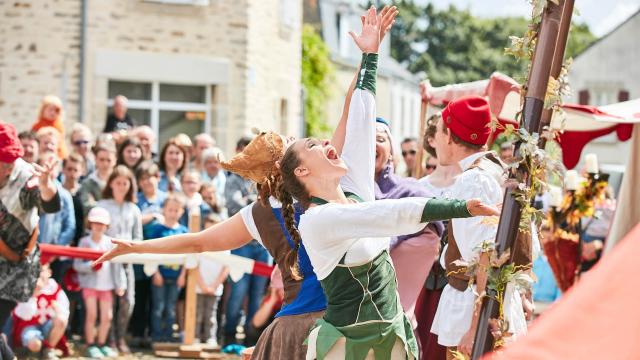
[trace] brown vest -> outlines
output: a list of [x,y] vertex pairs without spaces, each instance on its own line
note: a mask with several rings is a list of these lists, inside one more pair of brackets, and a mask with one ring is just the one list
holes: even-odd
[[[453,233],[452,222],[450,221],[447,228],[448,244],[447,250],[445,254],[445,260],[447,279],[450,286],[460,291],[465,291],[468,286],[470,278],[465,275],[465,270],[459,266],[454,265],[453,262],[462,258]],[[520,268],[530,269],[532,265],[532,243],[531,234],[518,231],[518,234],[510,253],[510,261]],[[485,169],[489,166],[499,166],[504,170],[505,166],[501,161],[494,153],[488,153],[475,161],[466,171],[474,168]],[[503,186],[503,182],[499,185]]]
[[300,289],[302,282],[294,279],[290,270],[285,264],[285,260],[287,253],[292,249],[284,234],[282,226],[275,216],[270,205],[264,206],[260,201],[256,201],[252,208],[252,215],[263,245],[271,255],[281,271],[284,287],[284,305],[288,304],[295,299]]

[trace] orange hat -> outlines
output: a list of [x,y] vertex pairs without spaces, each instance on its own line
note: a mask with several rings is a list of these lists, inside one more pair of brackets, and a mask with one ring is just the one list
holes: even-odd
[[283,156],[285,144],[283,137],[276,133],[271,132],[262,132],[257,136],[245,147],[243,151],[237,154],[227,162],[221,160],[221,166],[226,170],[230,171],[259,184],[266,184],[272,181],[278,172],[276,164]]
[[450,102],[442,112],[442,118],[448,129],[462,140],[469,143],[479,145],[484,145],[487,141],[491,131],[490,125],[491,121],[491,114],[489,104],[483,97],[475,96],[462,97]]

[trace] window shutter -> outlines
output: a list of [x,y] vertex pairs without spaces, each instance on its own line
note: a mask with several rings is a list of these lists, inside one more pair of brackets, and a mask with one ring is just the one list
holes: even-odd
[[625,90],[620,90],[618,93],[618,101],[621,102],[628,101],[629,99],[629,91]]
[[579,104],[582,105],[589,105],[590,95],[588,90],[582,90],[578,92],[579,96]]

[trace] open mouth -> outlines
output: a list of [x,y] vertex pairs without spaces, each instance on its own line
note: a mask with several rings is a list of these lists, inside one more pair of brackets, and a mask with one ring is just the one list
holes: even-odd
[[339,157],[337,151],[332,147],[328,147],[328,149],[326,152],[326,157],[330,160],[337,160]]

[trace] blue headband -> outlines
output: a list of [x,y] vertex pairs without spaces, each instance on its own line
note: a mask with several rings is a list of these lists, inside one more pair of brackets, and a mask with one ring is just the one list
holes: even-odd
[[384,118],[380,117],[376,117],[376,122],[384,125],[390,128],[390,125],[389,124]]

